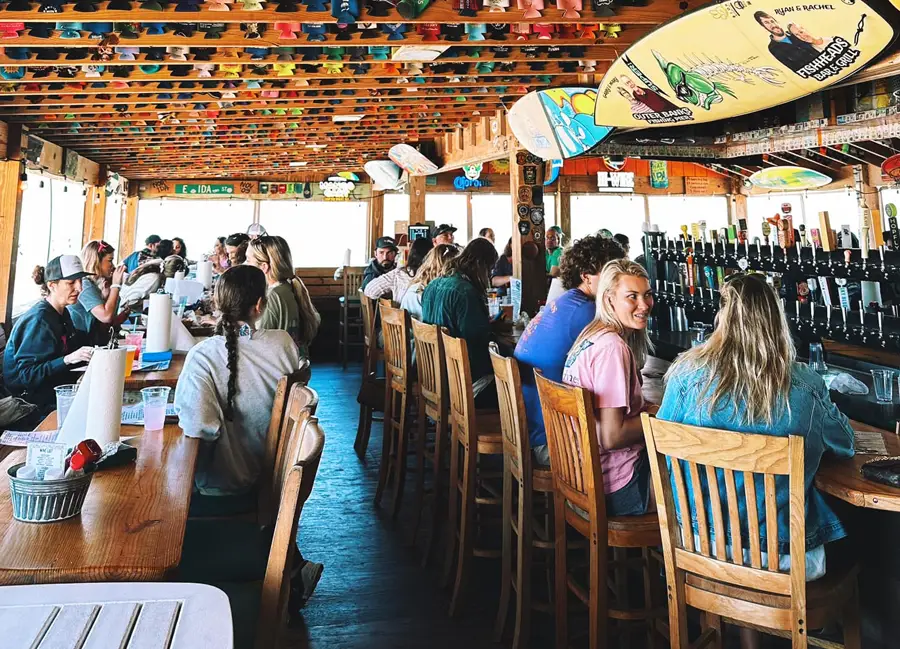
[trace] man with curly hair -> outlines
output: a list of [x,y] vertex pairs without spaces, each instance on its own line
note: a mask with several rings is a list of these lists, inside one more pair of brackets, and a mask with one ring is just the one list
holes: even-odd
[[514,354],[519,363],[530,441],[535,460],[542,465],[549,465],[546,436],[539,398],[534,379],[534,370],[538,368],[548,379],[561,381],[566,356],[578,335],[595,318],[595,297],[600,274],[606,262],[626,256],[624,250],[614,239],[591,235],[575,241],[563,254],[560,264],[560,276],[565,292],[555,300],[549,302],[529,324],[518,343]]

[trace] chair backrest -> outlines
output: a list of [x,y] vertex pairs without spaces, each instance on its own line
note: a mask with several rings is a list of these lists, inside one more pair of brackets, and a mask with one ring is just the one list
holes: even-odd
[[[800,436],[781,437],[703,428],[659,420],[643,414],[642,419],[658,509],[668,584],[683,584],[686,573],[767,593],[790,597],[793,620],[782,620],[780,628],[803,629],[806,607],[804,441]],[[777,525],[776,476],[787,476],[789,485],[790,535],[789,549],[791,565],[787,572],[780,572]],[[764,512],[766,547],[761,547],[760,516]],[[692,519],[697,521],[697,540],[690,531]],[[683,588],[674,588],[673,597],[683,598]],[[677,513],[684,526],[684,534],[678,521]],[[741,519],[741,504],[746,515]]]
[[510,469],[517,478],[529,481],[529,489],[532,467],[530,446],[518,364],[515,358],[501,356],[496,343],[491,342],[489,348],[497,389],[503,439],[504,456],[510,460]]
[[441,331],[441,337],[445,354],[449,401],[449,422],[455,427],[456,435],[460,442],[465,443],[469,440],[470,431],[474,430],[474,416],[475,410],[472,380],[466,340],[450,336],[445,327]]
[[284,485],[279,502],[278,514],[263,583],[255,645],[255,649],[268,649],[275,646],[285,618],[290,589],[290,577],[294,554],[297,550],[296,538],[299,521],[303,507],[311,492],[324,446],[324,433],[320,427],[317,418],[309,416],[303,422],[302,430],[297,431],[296,438],[281,468],[281,481]]
[[361,304],[363,325],[364,345],[366,350],[372,349],[375,344],[375,315],[376,313],[374,300],[366,296],[362,290],[358,290],[358,294]]
[[386,376],[389,381],[397,384],[397,389],[404,389],[409,386],[399,384],[406,384],[410,377],[411,356],[410,351],[410,320],[409,313],[402,309],[387,306],[380,300],[380,312],[384,342],[384,351]]
[[383,298],[378,298],[378,303],[379,307],[384,306],[391,308],[399,308],[399,303],[395,301],[390,298]]
[[342,270],[343,288],[343,296],[345,300],[352,299],[360,289],[363,277],[363,268],[357,267],[344,266]]
[[416,366],[420,392],[426,406],[426,414],[434,419],[440,417],[445,420],[448,406],[446,371],[446,362],[441,334],[439,326],[424,323],[412,318],[411,323],[416,351]]
[[562,384],[546,378],[538,371],[534,371],[545,425],[554,484],[557,493],[574,505],[587,512],[592,526],[596,526],[598,537],[605,543],[607,538],[605,500],[596,424],[590,395],[586,389]]
[[287,408],[284,417],[280,442],[277,451],[271,485],[271,503],[273,514],[282,496],[284,468],[294,453],[299,440],[299,436],[307,418],[315,414],[318,403],[318,394],[307,386],[296,384],[291,390]]

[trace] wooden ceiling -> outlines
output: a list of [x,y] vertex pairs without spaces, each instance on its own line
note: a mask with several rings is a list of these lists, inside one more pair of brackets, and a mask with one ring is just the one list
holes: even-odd
[[[700,5],[700,1],[638,0],[603,6],[600,16],[588,0],[560,0],[563,9],[545,0],[534,0],[540,18],[525,18],[527,0],[499,9],[508,1],[433,0],[418,17],[406,21],[388,0],[352,0],[361,7],[355,24],[340,23],[332,14],[331,1],[217,2],[186,0],[159,5],[128,0],[57,5],[58,0],[8,2],[0,17],[0,45],[0,120],[24,124],[31,133],[79,153],[129,178],[281,177],[302,172],[322,173],[360,169],[367,160],[385,159],[392,144],[429,142],[456,128],[509,107],[521,94],[543,87],[570,84],[595,86],[608,65],[629,45],[657,25]],[[435,45],[448,47],[435,61],[395,61],[393,47]]]

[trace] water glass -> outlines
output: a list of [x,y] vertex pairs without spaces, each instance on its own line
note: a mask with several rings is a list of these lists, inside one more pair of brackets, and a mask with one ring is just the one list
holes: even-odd
[[61,428],[65,420],[77,393],[77,385],[73,384],[68,384],[55,387],[57,418],[57,427]]
[[810,343],[809,350],[809,359],[808,366],[814,371],[818,373],[822,373],[826,372],[828,368],[824,361],[824,355],[822,343]]
[[144,336],[144,332],[127,332],[124,338],[124,346],[133,346],[137,348],[134,357],[135,361],[140,359],[140,354]]
[[702,323],[696,323],[690,327],[691,341],[691,346],[696,347],[702,345],[706,340],[707,331],[706,326]]
[[144,412],[144,427],[145,431],[154,431],[163,429],[165,421],[165,415],[170,391],[170,387],[149,387],[141,390]]
[[891,403],[893,400],[893,382],[895,374],[893,370],[885,369],[873,369],[871,373],[873,381],[876,399],[879,403]]
[[495,318],[499,315],[500,311],[500,302],[498,297],[489,297],[488,299],[489,315],[491,319]]

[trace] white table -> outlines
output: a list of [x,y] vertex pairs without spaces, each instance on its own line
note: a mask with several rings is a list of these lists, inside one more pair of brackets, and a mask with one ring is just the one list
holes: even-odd
[[5,649],[174,649],[233,649],[232,617],[228,599],[224,592],[209,585],[177,583],[85,583],[81,584],[56,584],[0,587],[0,644]]

